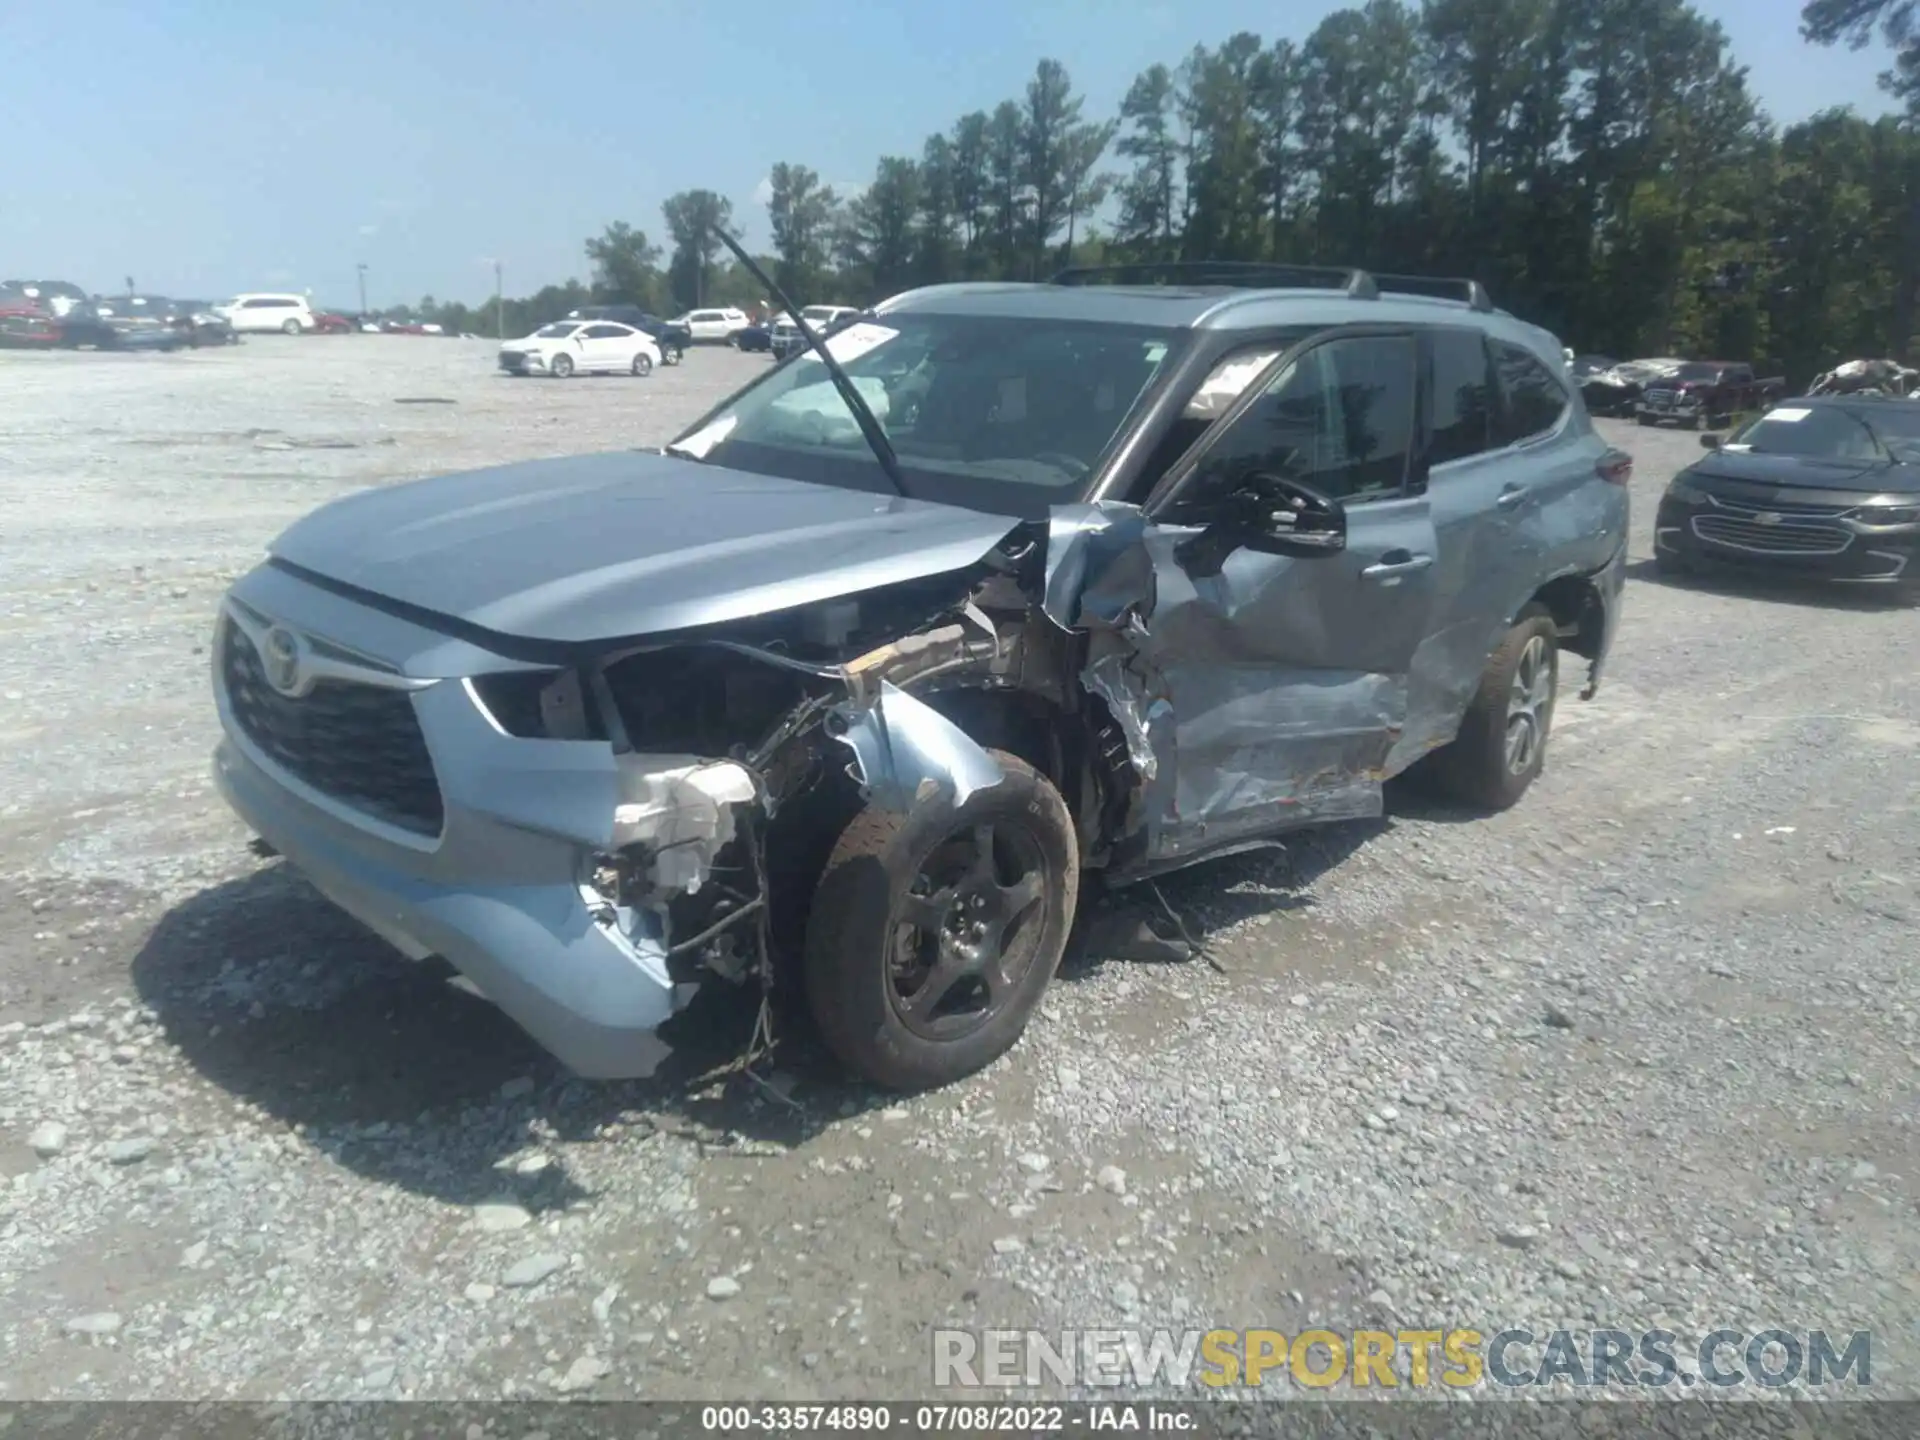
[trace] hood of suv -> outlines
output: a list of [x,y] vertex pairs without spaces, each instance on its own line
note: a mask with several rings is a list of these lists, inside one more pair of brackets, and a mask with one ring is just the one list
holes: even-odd
[[966,567],[978,561],[1019,522],[1006,517],[888,495],[762,477],[652,453],[625,452],[523,463],[371,490],[337,500],[295,523],[268,547],[276,558],[331,580],[503,635],[561,643],[584,643],[725,622]]

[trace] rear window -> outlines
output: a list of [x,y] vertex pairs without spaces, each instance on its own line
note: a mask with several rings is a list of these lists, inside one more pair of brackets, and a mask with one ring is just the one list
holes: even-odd
[[1494,438],[1497,445],[1506,447],[1553,431],[1569,407],[1569,396],[1553,373],[1529,350],[1507,342],[1494,341],[1491,346],[1501,402]]

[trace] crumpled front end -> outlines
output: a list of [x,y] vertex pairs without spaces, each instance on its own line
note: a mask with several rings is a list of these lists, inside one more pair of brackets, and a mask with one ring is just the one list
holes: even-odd
[[227,599],[215,640],[214,689],[224,734],[215,759],[216,782],[235,812],[330,898],[408,956],[440,955],[576,1073],[600,1079],[649,1075],[669,1049],[656,1033],[708,978],[769,981],[767,826],[837,776],[872,804],[908,808],[940,790],[959,799],[1002,778],[998,764],[956,725],[899,686],[991,660],[999,645],[984,615],[903,635],[956,580],[809,609],[794,634],[619,647],[557,663],[508,659],[267,564],[241,580]]

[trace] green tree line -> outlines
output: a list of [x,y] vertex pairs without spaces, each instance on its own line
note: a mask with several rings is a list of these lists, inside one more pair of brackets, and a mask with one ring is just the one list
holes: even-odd
[[[1238,33],[1136,77],[1115,116],[1090,116],[1061,61],[1041,59],[1021,94],[926,138],[917,154],[883,155],[861,193],[843,197],[803,163],[779,162],[769,172],[770,270],[800,302],[866,303],[911,286],[961,280],[1041,280],[1068,263],[1147,260],[1264,260],[1479,278],[1503,306],[1552,329],[1581,351],[1750,357],[1782,366],[1796,381],[1850,356],[1913,353],[1920,269],[1920,0],[1809,0],[1801,31],[1815,45],[1889,43],[1895,62],[1881,82],[1907,111],[1872,121],[1839,107],[1782,129],[1763,112],[1721,26],[1681,0],[1373,0],[1331,14],[1301,41]],[[717,237],[735,221],[726,198],[696,189],[664,203],[662,244],[622,221],[586,243],[592,282],[551,287],[503,306],[506,331],[517,334],[589,299],[634,302],[660,312],[763,298]],[[492,334],[492,307],[445,306],[441,323]]]

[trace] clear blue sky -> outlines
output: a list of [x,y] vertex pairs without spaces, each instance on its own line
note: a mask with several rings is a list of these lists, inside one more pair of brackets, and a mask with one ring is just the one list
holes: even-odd
[[[354,303],[357,261],[368,264],[371,304],[488,295],[497,256],[511,294],[586,272],[581,239],[620,217],[660,236],[659,202],[674,191],[705,186],[730,196],[752,242],[765,244],[765,213],[755,194],[774,161],[805,162],[831,182],[862,184],[880,153],[917,154],[924,137],[968,111],[1019,95],[1038,57],[1061,58],[1097,116],[1111,114],[1136,73],[1242,30],[1303,37],[1335,0],[1215,0],[1191,6],[1160,0],[586,0],[544,5],[496,0],[0,0],[4,190],[0,205],[0,275],[73,280],[94,290],[116,289],[129,274],[147,291],[214,298],[243,289],[306,289],[328,304]],[[1877,115],[1889,107],[1874,83],[1885,53],[1817,50],[1798,39],[1799,0],[1696,0],[1724,25],[1763,105],[1782,122],[1840,103]]]

